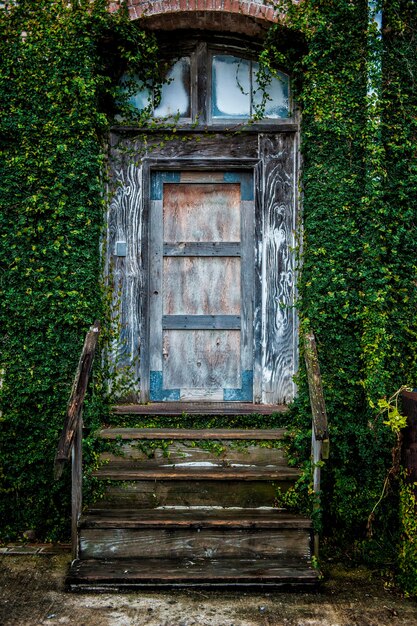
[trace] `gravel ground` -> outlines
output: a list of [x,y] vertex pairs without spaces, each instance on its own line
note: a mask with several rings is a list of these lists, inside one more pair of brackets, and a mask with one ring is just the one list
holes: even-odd
[[403,598],[399,593],[387,588],[381,579],[375,578],[366,569],[349,569],[334,565],[325,567],[326,574],[319,593],[260,593],[193,591],[136,592],[123,594],[71,594],[64,591],[64,580],[70,557],[64,554],[53,556],[2,556],[0,572],[0,626],[18,625],[23,626],[72,624],[80,626],[279,626],[417,626],[417,602]]

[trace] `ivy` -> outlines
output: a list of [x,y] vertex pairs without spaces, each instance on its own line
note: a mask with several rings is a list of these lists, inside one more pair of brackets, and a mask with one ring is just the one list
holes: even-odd
[[[155,40],[131,23],[125,10],[110,14],[104,1],[22,0],[8,10],[0,10],[0,107],[2,111],[0,133],[0,326],[2,330],[0,362],[3,381],[1,393],[1,459],[0,514],[3,521],[2,533],[5,539],[18,536],[27,528],[35,528],[40,538],[55,539],[67,531],[69,487],[52,481],[53,457],[85,331],[94,319],[108,316],[99,250],[105,209],[104,190],[106,161],[106,136],[113,113],[118,80],[127,64],[147,81],[157,66]],[[100,419],[99,411],[105,410],[98,393],[90,403],[90,422]]]
[[[369,12],[368,2],[360,0],[306,0],[298,4],[284,1],[280,4],[288,27],[304,34],[307,50],[292,61],[298,101],[302,109],[302,173],[303,241],[299,285],[299,308],[302,328],[313,329],[316,334],[331,431],[331,457],[324,467],[322,510],[325,536],[335,545],[352,546],[374,561],[390,559],[399,533],[398,500],[393,492],[383,501],[372,540],[366,537],[366,518],[379,499],[390,464],[394,438],[382,420],[376,419],[379,398],[387,398],[402,385],[415,385],[417,376],[416,359],[416,181],[417,62],[415,53],[417,18],[415,3],[408,0],[396,0],[378,3],[375,10],[383,9],[384,20],[381,35]],[[311,421],[304,371],[299,376],[299,395],[293,409],[295,428],[303,434]],[[280,36],[278,27],[268,41],[265,53],[273,55]],[[295,441],[299,447],[302,437],[298,435]],[[402,517],[401,524],[413,527]],[[407,565],[417,571],[417,563]]]
[[[260,57],[260,79],[265,80],[275,66],[292,73],[296,100],[301,109],[303,238],[299,262],[299,310],[301,329],[312,328],[316,336],[331,431],[331,456],[322,471],[322,527],[327,542],[351,547],[374,563],[392,556],[391,545],[398,545],[399,580],[409,593],[415,593],[416,570],[414,504],[406,487],[382,500],[376,511],[372,538],[366,537],[367,518],[379,500],[390,463],[394,436],[377,416],[379,399],[388,398],[402,385],[415,386],[417,378],[417,236],[417,105],[416,6],[412,0],[382,0],[384,19],[381,34],[370,18],[367,0],[278,0],[277,7],[285,16],[284,23],[271,29]],[[68,487],[51,479],[54,451],[84,333],[94,318],[109,319],[108,298],[101,279],[100,253],[105,211],[106,135],[117,111],[123,120],[133,117],[127,95],[117,86],[124,74],[127,87],[138,78],[150,86],[161,73],[155,39],[129,20],[126,9],[110,14],[105,0],[22,0],[11,8],[0,11],[0,175],[0,329],[1,410],[0,503],[4,538],[14,538],[32,527],[44,538],[59,539],[68,529]],[[306,378],[302,366],[298,378],[299,394],[291,410],[294,456],[302,462],[308,457],[311,419]],[[105,372],[98,371],[85,422],[92,432],[106,415]],[[91,436],[84,446],[91,463],[97,463],[97,452]],[[142,126],[149,112],[134,121]]]

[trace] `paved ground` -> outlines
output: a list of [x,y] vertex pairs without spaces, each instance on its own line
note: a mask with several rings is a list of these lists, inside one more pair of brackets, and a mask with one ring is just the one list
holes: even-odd
[[66,593],[63,588],[64,579],[69,560],[67,552],[47,556],[26,554],[14,556],[4,550],[0,560],[0,626],[70,625],[83,626],[281,626],[417,626],[417,603],[402,597],[365,569],[349,570],[337,565],[325,566],[326,576],[319,593],[224,593],[200,591],[145,592],[141,593],[93,595]]

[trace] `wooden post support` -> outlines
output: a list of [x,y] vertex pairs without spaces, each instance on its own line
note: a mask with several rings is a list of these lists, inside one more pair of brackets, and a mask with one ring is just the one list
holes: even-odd
[[402,453],[402,464],[406,472],[406,479],[413,487],[414,494],[417,496],[417,392],[403,391],[401,394],[403,412],[407,417],[407,427],[403,430]]

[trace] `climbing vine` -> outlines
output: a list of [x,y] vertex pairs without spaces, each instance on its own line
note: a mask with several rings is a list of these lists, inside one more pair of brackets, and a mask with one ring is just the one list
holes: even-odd
[[[415,84],[417,73],[416,54],[417,13],[414,2],[402,0],[370,4],[361,0],[305,0],[301,3],[281,2],[288,27],[304,33],[307,51],[292,63],[298,100],[302,108],[302,144],[303,246],[300,261],[299,304],[301,328],[312,328],[316,334],[331,431],[331,456],[323,472],[323,517],[325,536],[341,545],[354,545],[358,553],[375,561],[396,558],[389,550],[397,544],[399,523],[397,495],[391,490],[378,515],[376,537],[366,539],[366,519],[380,495],[391,460],[393,437],[386,425],[376,418],[378,398],[389,397],[399,386],[416,384],[416,197],[416,136],[417,102]],[[292,410],[299,432],[294,443],[299,447],[308,442],[305,436],[310,419],[305,377],[302,370],[299,375],[299,395]],[[265,48],[274,54],[279,42],[278,28]],[[383,10],[382,33],[374,18],[379,8]],[[416,561],[410,566],[417,571]]]
[[[95,318],[106,318],[106,294],[101,282],[102,271],[99,250],[105,208],[106,134],[115,111],[114,105],[119,77],[128,64],[147,82],[157,71],[155,40],[131,23],[125,10],[110,14],[103,0],[22,0],[0,11],[0,107],[2,111],[0,131],[0,309],[2,386],[1,391],[1,457],[0,513],[3,539],[19,537],[28,528],[35,529],[40,538],[55,539],[68,529],[68,488],[52,480],[53,458],[84,333]],[[89,426],[93,425],[102,407],[98,390],[90,406]]]
[[[322,523],[327,540],[353,546],[360,555],[374,561],[384,558],[399,538],[399,501],[405,537],[400,554],[401,579],[407,570],[416,573],[413,521],[410,493],[391,491],[377,508],[372,539],[366,537],[366,521],[380,495],[391,460],[392,433],[376,416],[378,399],[389,396],[402,385],[417,385],[416,251],[417,151],[417,11],[413,0],[387,0],[380,3],[384,18],[380,33],[365,0],[279,0],[278,7],[286,16],[283,23],[271,29],[260,57],[261,72],[275,66],[288,68],[294,78],[295,97],[301,109],[303,237],[298,286],[301,329],[312,328],[316,335],[331,431],[331,456],[323,471]],[[68,527],[67,489],[51,480],[54,450],[84,332],[94,319],[109,316],[106,290],[101,284],[100,245],[105,207],[106,137],[113,116],[132,114],[118,86],[120,76],[138,77],[149,86],[158,74],[158,54],[154,38],[130,22],[125,9],[110,14],[105,0],[23,0],[0,13],[0,174],[0,342],[1,402],[0,511],[4,539],[14,538],[30,527],[49,539],[61,538]],[[305,374],[301,367],[298,377],[299,394],[290,413],[294,434],[294,453],[301,460],[308,458],[311,420]],[[88,427],[98,426],[103,410],[104,382],[99,376],[88,409]],[[86,453],[95,456],[87,437]]]

